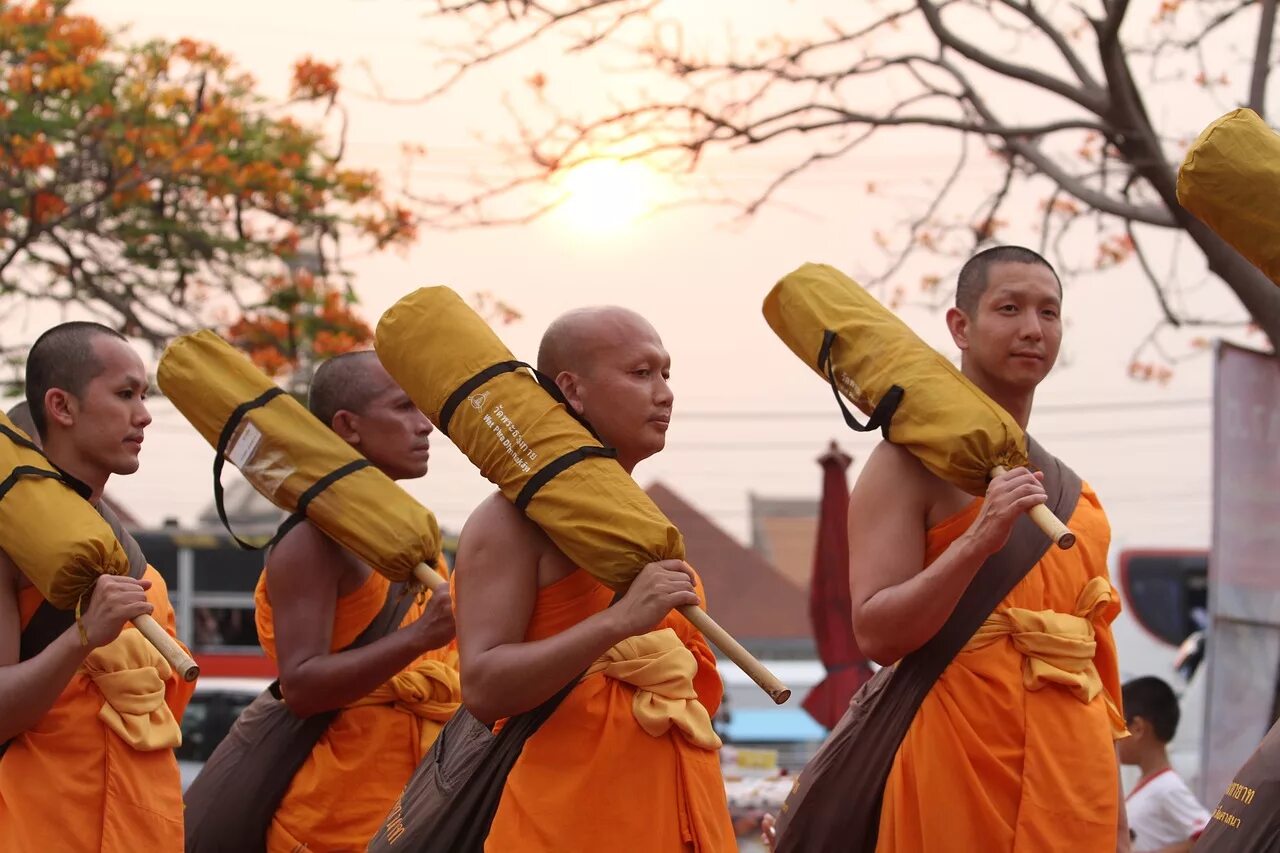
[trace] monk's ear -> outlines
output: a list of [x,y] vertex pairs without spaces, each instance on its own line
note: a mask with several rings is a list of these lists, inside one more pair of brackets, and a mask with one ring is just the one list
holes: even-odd
[[78,412],[78,400],[66,390],[58,388],[51,388],[45,393],[44,401],[46,420],[46,425],[55,423],[64,428],[69,428],[74,425]]
[[584,406],[582,401],[580,384],[576,375],[567,371],[562,371],[555,378],[555,383],[568,402],[570,407],[576,414],[581,416],[584,412]]
[[948,328],[957,347],[962,351],[966,351],[969,347],[969,336],[971,321],[967,314],[957,307],[951,307],[946,314],[946,320]]
[[361,438],[358,428],[360,418],[356,414],[347,410],[339,410],[334,416],[330,426],[338,435],[351,445],[360,445]]

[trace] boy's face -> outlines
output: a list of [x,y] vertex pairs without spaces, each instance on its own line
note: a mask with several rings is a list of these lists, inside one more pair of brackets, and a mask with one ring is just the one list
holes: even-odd
[[1138,765],[1146,749],[1155,742],[1152,728],[1146,719],[1140,716],[1134,716],[1127,721],[1127,727],[1130,733],[1130,737],[1122,739],[1116,742],[1119,760],[1123,765]]

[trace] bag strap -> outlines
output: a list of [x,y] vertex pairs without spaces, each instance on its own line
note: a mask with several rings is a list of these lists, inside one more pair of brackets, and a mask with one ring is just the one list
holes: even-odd
[[[446,400],[441,408],[439,428],[448,437],[450,423],[459,406],[477,390],[495,377],[525,368],[533,375],[539,386],[557,402],[597,440],[601,442],[601,446],[584,446],[568,451],[540,468],[525,484],[512,503],[523,513],[538,491],[563,471],[589,458],[617,458],[617,449],[606,446],[591,424],[575,411],[553,379],[526,362],[511,360],[496,363],[480,371],[461,384]],[[484,406],[482,401],[476,408]]]
[[[251,400],[237,406],[228,417],[221,430],[215,448],[215,455],[212,468],[215,509],[224,527],[240,547],[246,550],[258,550],[257,547],[241,539],[231,527],[225,507],[225,498],[221,478],[226,459],[226,453],[231,439],[244,417],[252,410],[263,407],[272,400],[284,394],[284,390],[278,387],[273,387]],[[283,534],[279,530],[270,544],[274,544]]]
[[255,398],[236,407],[228,417],[221,430],[215,448],[213,467],[214,501],[218,516],[224,527],[238,545],[245,550],[263,550],[274,546],[289,532],[306,518],[309,505],[322,493],[344,477],[371,466],[367,459],[359,458],[330,472],[316,481],[299,495],[297,508],[281,524],[271,539],[261,545],[254,545],[240,538],[231,526],[225,506],[225,498],[221,478],[225,466],[227,449],[236,430],[248,413],[267,404],[286,393],[283,389],[274,386]]
[[458,407],[475,391],[495,377],[522,369],[527,369],[540,386],[595,438],[603,443],[593,426],[574,410],[552,377],[548,376],[529,363],[516,360],[511,360],[496,363],[478,372],[460,385],[446,400],[441,408],[439,428],[448,437],[448,427]]
[[837,336],[833,330],[825,330],[818,358],[818,369],[826,375],[847,426],[857,432],[870,432],[880,428],[884,440],[890,440],[890,427],[892,418],[903,399],[905,392],[903,388],[895,384],[888,390],[877,404],[865,424],[860,423],[847,406],[838,386],[835,376],[832,349]]
[[[414,599],[414,595],[410,594],[405,583],[397,582],[389,585],[382,607],[360,634],[349,644],[334,653],[340,653],[367,645],[388,635],[398,628]],[[283,701],[278,677],[266,689],[278,700]]]
[[[918,667],[929,674],[929,689],[1000,603],[1025,577],[1051,547],[1052,541],[1024,513],[1016,522],[1007,544],[987,560],[975,575],[948,619],[936,635],[916,652],[904,658],[900,667],[912,661],[912,668]],[[1069,521],[1081,494],[1082,483],[1078,475],[1028,436],[1028,446],[1032,466],[1043,472],[1048,506],[1059,518]]]
[[[586,674],[586,669],[535,708],[507,719],[490,748],[491,759],[486,762],[486,772],[473,773],[450,798],[450,808],[444,810],[439,822],[432,830],[432,837],[448,839],[452,853],[472,853],[481,849],[497,810],[507,778],[519,757],[526,743],[555,712]],[[438,737],[435,750],[440,749],[454,729],[465,724],[469,715],[464,705],[445,726]],[[623,592],[616,592],[610,606],[621,599]]]

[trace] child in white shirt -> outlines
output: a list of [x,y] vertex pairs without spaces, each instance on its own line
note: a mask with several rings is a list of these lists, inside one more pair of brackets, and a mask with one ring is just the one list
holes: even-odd
[[1175,735],[1180,713],[1176,695],[1168,684],[1156,677],[1143,677],[1126,682],[1122,687],[1123,707],[1130,736],[1117,742],[1121,763],[1139,766],[1143,776],[1126,798],[1126,809],[1133,842],[1132,853],[1181,853],[1189,850],[1210,819],[1210,815],[1170,765],[1166,747]]

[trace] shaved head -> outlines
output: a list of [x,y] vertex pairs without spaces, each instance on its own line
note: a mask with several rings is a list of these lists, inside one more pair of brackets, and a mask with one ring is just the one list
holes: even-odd
[[971,316],[975,315],[980,301],[989,283],[991,267],[1000,264],[1024,264],[1044,267],[1052,274],[1057,282],[1060,297],[1062,293],[1061,283],[1052,265],[1042,255],[1024,247],[1013,245],[1003,245],[990,248],[976,254],[964,264],[959,274],[954,305]]
[[634,311],[616,306],[602,306],[578,309],[564,314],[551,323],[544,334],[539,348],[537,365],[539,371],[553,380],[563,372],[590,375],[600,352],[620,342],[640,336],[658,338],[657,332],[648,321]]
[[618,462],[629,472],[640,461],[663,449],[674,399],[669,384],[671,360],[656,330],[647,320],[629,309],[609,306],[575,310],[558,318],[549,326],[542,339],[538,357],[538,370],[556,383],[570,411],[587,423],[604,444],[616,450]]
[[25,377],[25,393],[30,415],[36,430],[41,438],[46,437],[48,427],[45,410],[45,398],[49,390],[60,389],[78,398],[88,383],[103,372],[104,367],[94,350],[94,339],[103,336],[125,341],[124,336],[107,326],[95,322],[75,321],[58,325],[48,330],[37,339],[27,357]]
[[308,406],[311,412],[327,426],[331,426],[335,415],[344,410],[360,414],[372,400],[385,390],[391,380],[372,349],[336,355],[320,364],[311,381],[308,397]]

